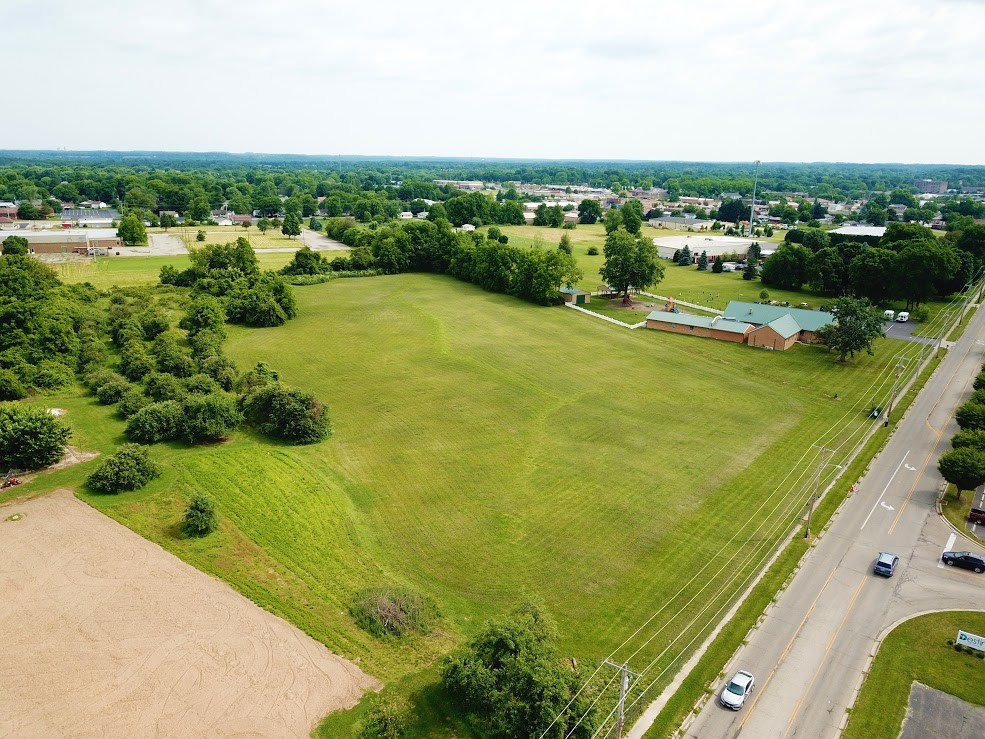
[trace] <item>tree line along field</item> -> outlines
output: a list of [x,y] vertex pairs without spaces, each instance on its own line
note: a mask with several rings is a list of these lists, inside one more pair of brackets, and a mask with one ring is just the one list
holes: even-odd
[[[559,622],[566,652],[581,659],[604,657],[660,606],[671,605],[654,623],[664,627],[633,661],[666,660],[659,652],[677,635],[706,631],[717,608],[735,595],[724,573],[702,579],[694,601],[671,598],[731,539],[744,560],[734,570],[750,574],[757,566],[756,556],[793,525],[804,501],[802,488],[775,488],[809,445],[846,418],[862,429],[872,389],[902,345],[879,341],[876,355],[841,366],[819,348],[802,347],[780,354],[655,332],[618,330],[570,311],[532,306],[442,276],[407,274],[297,288],[301,316],[283,327],[255,330],[229,326],[228,353],[243,370],[260,360],[270,362],[288,383],[314,392],[329,404],[336,433],[330,441],[310,447],[282,446],[240,430],[228,443],[210,446],[158,445],[153,451],[166,473],[141,491],[116,497],[85,496],[87,501],[206,571],[211,572],[389,683],[425,669],[460,640],[525,597],[541,598]],[[358,629],[347,612],[353,594],[365,587],[390,584],[411,586],[433,597],[443,614],[439,636],[384,642]],[[42,400],[66,408],[80,447],[109,451],[121,441],[122,421],[90,397],[74,391]],[[193,493],[204,490],[218,500],[222,524],[216,538],[191,540],[178,536],[182,511]],[[45,477],[45,488],[79,481],[85,466]]]

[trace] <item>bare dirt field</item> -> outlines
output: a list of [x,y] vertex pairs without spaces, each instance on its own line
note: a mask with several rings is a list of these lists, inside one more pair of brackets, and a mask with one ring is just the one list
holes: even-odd
[[378,688],[380,683],[283,620],[265,612],[221,582],[203,574],[73,497],[68,490],[0,507],[0,737],[136,737],[307,737],[324,714],[355,704],[364,691]]

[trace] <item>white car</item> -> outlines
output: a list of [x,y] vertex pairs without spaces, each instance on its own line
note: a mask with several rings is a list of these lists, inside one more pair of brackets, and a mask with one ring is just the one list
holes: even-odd
[[747,696],[754,689],[755,683],[754,677],[751,673],[744,671],[739,671],[735,675],[725,686],[720,697],[720,701],[722,705],[733,710],[738,710],[742,707]]

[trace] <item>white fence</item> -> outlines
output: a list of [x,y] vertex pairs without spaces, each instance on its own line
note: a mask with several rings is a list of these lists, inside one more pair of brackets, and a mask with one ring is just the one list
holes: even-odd
[[628,324],[618,320],[592,311],[570,303],[565,303],[566,307],[570,308],[593,317],[613,324],[622,327],[630,329],[635,329],[645,327],[646,323],[645,320],[636,324]]

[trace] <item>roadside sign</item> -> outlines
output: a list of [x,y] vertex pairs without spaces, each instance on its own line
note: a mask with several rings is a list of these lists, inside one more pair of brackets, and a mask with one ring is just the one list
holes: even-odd
[[957,644],[958,644],[978,650],[985,651],[985,637],[980,636],[969,633],[959,629],[958,633]]

